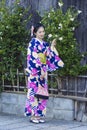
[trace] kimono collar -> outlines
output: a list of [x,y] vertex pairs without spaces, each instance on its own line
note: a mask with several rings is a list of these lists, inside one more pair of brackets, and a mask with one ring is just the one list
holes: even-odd
[[37,38],[35,38],[35,40],[41,42],[39,43],[43,44],[43,41],[41,41]]

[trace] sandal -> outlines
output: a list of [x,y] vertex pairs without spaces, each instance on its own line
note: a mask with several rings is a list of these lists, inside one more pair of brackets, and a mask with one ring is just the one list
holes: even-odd
[[30,122],[37,124],[39,123],[39,120],[35,118],[34,119],[30,119]]
[[38,118],[39,122],[40,123],[44,123],[45,121],[46,120],[42,117],[40,117]]
[[45,123],[45,120],[43,119],[39,119],[39,123]]

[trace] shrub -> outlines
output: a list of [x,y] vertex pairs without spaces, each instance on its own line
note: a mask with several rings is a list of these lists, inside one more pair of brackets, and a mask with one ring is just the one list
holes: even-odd
[[[6,0],[2,0],[4,1],[0,1],[0,55],[1,59],[0,64],[0,72],[3,76],[5,73],[5,77],[9,79],[8,80],[12,81],[13,86],[14,84],[15,75],[18,67],[18,69],[23,69],[23,65],[26,55],[26,48],[29,36],[29,31],[26,29],[27,21],[28,23],[31,16],[29,15],[28,14],[28,10],[30,9],[25,9],[21,6],[20,5],[20,1],[18,0],[15,1],[17,2],[14,2],[13,6],[7,6],[6,4]],[[27,15],[27,18],[26,16]]]
[[68,76],[70,75],[75,76],[81,74],[85,74],[87,71],[87,65],[83,66],[81,66],[80,62],[82,58],[83,54],[80,53],[78,44],[75,37],[75,30],[80,24],[78,20],[78,15],[83,11],[77,10],[73,7],[68,8],[66,12],[64,13],[62,9],[63,5],[63,4],[62,0],[61,0],[58,2],[59,8],[55,9],[57,10],[51,9],[50,12],[44,14],[44,16],[42,18],[41,24],[42,22],[45,26],[46,33],[46,37],[45,37],[48,42],[52,42],[53,39],[56,39],[57,43],[56,47],[58,51],[60,56],[63,60],[65,64],[65,67],[62,69],[58,70],[59,74],[59,75],[64,76]]

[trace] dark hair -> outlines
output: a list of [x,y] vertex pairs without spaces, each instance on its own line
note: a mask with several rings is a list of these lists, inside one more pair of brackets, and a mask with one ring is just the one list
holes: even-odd
[[40,27],[41,27],[45,28],[43,24],[39,23],[35,24],[33,27],[32,25],[33,29],[33,31],[31,28],[31,37],[35,37],[35,33],[37,32]]
[[44,25],[40,23],[37,23],[34,27],[33,33],[36,33],[40,27],[43,27],[44,29]]

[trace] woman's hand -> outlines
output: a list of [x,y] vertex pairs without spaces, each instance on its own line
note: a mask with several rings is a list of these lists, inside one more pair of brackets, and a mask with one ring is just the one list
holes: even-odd
[[55,48],[56,44],[56,39],[53,39],[52,44],[51,42],[51,46],[54,46]]
[[29,69],[27,68],[25,68],[24,70],[25,74],[26,72],[29,73],[30,73]]
[[51,44],[51,50],[55,52],[56,55],[59,55],[58,50],[57,52],[55,45],[56,47],[56,39],[53,39],[53,40]]
[[45,77],[45,75],[41,75],[40,78],[42,81]]
[[64,67],[64,63],[61,59],[58,63],[58,64],[60,67]]
[[41,76],[40,77],[42,81],[44,79],[46,75],[44,71],[43,70],[42,68],[41,71]]

